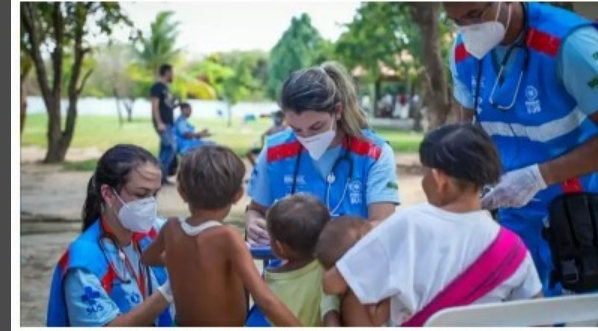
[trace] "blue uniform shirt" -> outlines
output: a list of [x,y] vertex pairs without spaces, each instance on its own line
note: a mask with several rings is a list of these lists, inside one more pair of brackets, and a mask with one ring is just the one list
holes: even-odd
[[[102,286],[99,279],[91,273],[81,268],[73,268],[66,273],[64,283],[64,292],[70,321],[72,326],[101,326],[107,324],[119,315],[121,311]],[[117,249],[114,245],[106,244],[106,253],[114,264],[119,274],[126,275],[126,279],[132,280],[128,283],[119,288],[127,298],[130,310],[142,302],[142,297],[139,287],[120,257]],[[123,248],[123,251],[135,269],[136,275],[134,276],[139,276],[139,254],[132,245]],[[159,286],[150,271],[152,286],[154,290]],[[149,289],[146,289],[146,297],[149,293]]]
[[[557,77],[562,83],[569,94],[577,101],[579,109],[588,116],[598,111],[598,30],[591,26],[585,26],[574,31],[564,39],[561,49],[557,57]],[[454,56],[454,52],[450,52],[450,65],[454,86],[454,98],[465,108],[474,109],[473,93],[468,86],[458,78]],[[498,46],[492,52],[494,65],[497,69],[508,48],[507,46]],[[509,75],[514,61],[517,57],[516,50],[511,56],[506,67],[505,75]]]
[[[367,183],[366,194],[367,205],[375,203],[385,202],[399,204],[400,200],[396,183],[396,167],[394,153],[390,145],[384,144],[379,158],[370,169]],[[279,197],[272,196],[270,189],[268,167],[266,156],[268,148],[264,148],[258,157],[250,181],[248,188],[248,194],[256,203],[269,208]],[[326,177],[330,172],[336,160],[340,157],[342,147],[338,146],[333,148],[328,149],[318,161],[311,160],[322,177]]]

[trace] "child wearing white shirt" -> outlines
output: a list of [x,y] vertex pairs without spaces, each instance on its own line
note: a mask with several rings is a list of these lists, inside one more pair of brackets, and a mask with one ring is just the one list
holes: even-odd
[[358,304],[348,306],[343,300],[340,316],[355,316],[351,324],[379,326],[388,322],[392,325],[415,326],[421,325],[436,311],[453,306],[533,298],[541,296],[541,284],[529,253],[518,237],[495,222],[487,211],[482,210],[480,201],[481,189],[498,181],[502,171],[498,153],[490,138],[481,128],[468,124],[453,124],[441,127],[429,133],[420,146],[420,157],[424,170],[422,186],[429,202],[402,209],[372,229],[364,232],[362,238],[355,236],[355,228],[336,226],[331,222],[325,229],[321,236],[335,252],[327,254],[322,246],[316,253],[326,270],[323,286],[326,293],[342,295],[344,300]]

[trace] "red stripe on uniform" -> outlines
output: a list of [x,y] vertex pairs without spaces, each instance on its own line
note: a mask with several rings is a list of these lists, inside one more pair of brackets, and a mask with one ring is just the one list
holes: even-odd
[[[377,161],[381,155],[382,149],[372,142],[368,141],[362,140],[352,137],[349,143],[349,151],[353,153],[357,154],[361,156],[367,156],[372,158]],[[342,144],[346,147],[346,141]]]
[[561,43],[561,39],[557,37],[536,29],[530,28],[527,34],[527,38],[526,43],[529,47],[537,51],[553,57],[557,55]]
[[148,232],[148,236],[153,240],[157,238],[157,234],[158,234],[155,228],[152,227],[150,231]]
[[455,63],[458,63],[464,60],[469,57],[469,54],[466,49],[464,43],[460,43],[460,44],[456,46],[454,55]]
[[573,178],[562,183],[562,186],[564,193],[579,193],[583,191],[581,181],[577,178]]
[[147,237],[148,237],[152,240],[156,239],[157,235],[157,233],[156,229],[152,227],[147,234],[141,233],[133,233],[132,235],[132,239],[133,241],[138,243],[141,240]]
[[108,271],[104,275],[100,281],[102,286],[107,293],[110,294],[112,290],[114,280],[117,276],[115,271],[111,265],[108,266]]
[[286,143],[272,147],[267,149],[267,162],[273,162],[292,157],[298,156],[301,149],[301,145],[297,140],[292,142]]
[[62,276],[64,277],[65,274],[68,269],[69,257],[69,251],[67,250],[61,257],[59,260],[58,264],[61,269]]

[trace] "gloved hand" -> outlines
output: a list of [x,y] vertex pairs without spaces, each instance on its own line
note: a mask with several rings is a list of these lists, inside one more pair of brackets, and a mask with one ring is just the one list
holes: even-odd
[[483,197],[481,202],[484,209],[493,210],[499,207],[512,208],[519,208],[528,204],[539,191],[546,188],[547,186],[540,172],[538,163],[527,167],[509,172],[501,177],[499,184]]
[[269,235],[266,229],[266,221],[262,218],[253,218],[248,221],[247,230],[246,228],[247,234],[247,239],[249,243],[252,247],[259,246],[266,246],[270,245]]
[[167,302],[172,303],[173,301],[173,297],[169,281],[168,279],[165,283],[158,287],[158,290],[163,296],[167,301]]

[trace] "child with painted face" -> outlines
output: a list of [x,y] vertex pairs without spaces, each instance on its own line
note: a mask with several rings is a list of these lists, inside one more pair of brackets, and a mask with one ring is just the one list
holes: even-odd
[[[408,326],[421,326],[439,309],[472,304],[527,299],[540,296],[542,287],[530,254],[520,238],[494,221],[488,211],[482,209],[480,194],[483,187],[497,182],[502,172],[498,153],[490,137],[479,127],[469,124],[454,124],[443,126],[429,133],[420,146],[420,157],[424,170],[422,186],[429,202],[401,209],[368,232],[358,228],[356,234],[365,233],[361,238],[353,234],[356,226],[340,226],[324,230],[320,241],[332,244],[332,253],[316,249],[327,270],[324,277],[324,293],[353,298],[353,312],[343,311],[345,304],[341,305],[341,315],[363,316],[355,323],[362,326],[368,325],[377,326],[385,324]],[[335,229],[339,234],[329,235]]]

